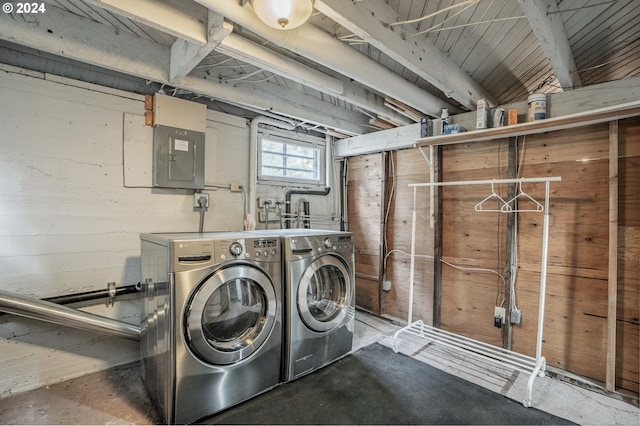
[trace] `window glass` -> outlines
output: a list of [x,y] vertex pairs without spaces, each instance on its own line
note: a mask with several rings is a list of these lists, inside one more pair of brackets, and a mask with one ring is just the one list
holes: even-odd
[[323,179],[324,157],[324,147],[306,142],[263,135],[260,142],[259,177],[264,180],[281,180],[322,184]]

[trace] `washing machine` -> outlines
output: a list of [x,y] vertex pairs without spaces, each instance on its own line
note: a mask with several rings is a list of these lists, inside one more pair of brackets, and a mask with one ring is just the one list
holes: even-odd
[[278,236],[282,239],[284,287],[285,298],[284,315],[283,381],[289,381],[310,373],[350,353],[352,349],[355,312],[355,289],[354,246],[352,233],[336,231],[303,229],[279,229],[260,232]]
[[142,378],[150,396],[168,424],[191,423],[273,388],[281,382],[282,336],[281,239],[274,237],[260,237],[246,233],[199,233],[195,234],[141,234],[141,255],[143,299],[141,337],[141,364]]

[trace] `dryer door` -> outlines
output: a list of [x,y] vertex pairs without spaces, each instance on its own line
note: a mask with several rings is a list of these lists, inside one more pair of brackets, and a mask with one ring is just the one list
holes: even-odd
[[192,351],[204,361],[213,364],[230,364],[242,361],[258,350],[270,334],[276,322],[277,301],[273,283],[268,276],[259,269],[246,265],[235,265],[217,271],[201,284],[193,295],[185,312],[185,322],[187,340]]
[[328,331],[340,325],[345,317],[351,301],[352,293],[352,287],[351,276],[346,266],[337,256],[325,255],[314,260],[306,269],[302,277],[298,288],[297,299],[298,310],[303,321],[310,329],[320,332]]

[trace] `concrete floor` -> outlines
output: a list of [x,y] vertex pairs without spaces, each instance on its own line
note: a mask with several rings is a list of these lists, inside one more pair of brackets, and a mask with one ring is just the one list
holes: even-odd
[[[39,389],[0,399],[0,424],[158,424],[162,421],[148,399],[139,375],[139,366],[134,364],[120,367]],[[637,401],[625,401],[619,396],[609,396],[552,377],[547,376],[534,381],[533,404],[537,408],[580,424],[589,425],[640,425],[640,411],[637,407]],[[448,372],[521,402],[526,394],[527,375],[493,365],[475,357],[469,357],[437,344],[428,344],[414,337],[401,337],[399,348],[401,352]],[[354,351],[375,342],[392,347],[393,334],[400,328],[389,322],[358,311],[356,318],[354,341]]]

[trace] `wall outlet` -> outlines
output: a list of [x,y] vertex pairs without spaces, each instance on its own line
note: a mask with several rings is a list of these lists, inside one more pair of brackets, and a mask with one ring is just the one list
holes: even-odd
[[196,208],[201,208],[200,201],[202,198],[203,206],[201,207],[208,208],[209,206],[209,194],[207,193],[203,193],[197,192],[195,193],[194,194],[193,203],[193,207]]
[[230,186],[230,191],[233,192],[241,192],[242,190],[242,184],[238,183],[231,183]]
[[505,308],[501,307],[495,307],[494,312],[494,326],[500,329],[505,322],[506,315],[506,311]]

